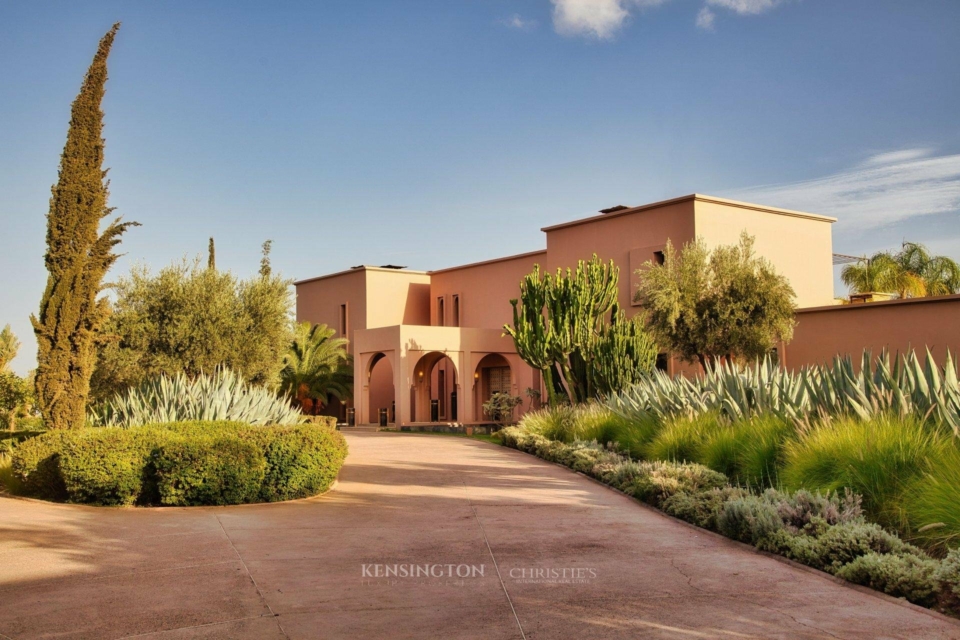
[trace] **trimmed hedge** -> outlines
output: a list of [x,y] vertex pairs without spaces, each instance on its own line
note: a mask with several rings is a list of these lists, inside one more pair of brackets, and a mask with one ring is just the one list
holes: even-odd
[[615,449],[581,441],[565,444],[515,426],[501,430],[502,444],[575,469],[685,521],[794,560],[871,588],[955,615],[960,615],[960,550],[952,551],[940,562],[917,547],[901,540],[898,536],[865,519],[860,497],[848,491],[843,497],[834,492],[824,495],[801,490],[791,493],[768,489],[762,493],[730,485],[725,475],[694,463],[636,461]]
[[321,493],[332,485],[348,453],[343,435],[333,429],[313,424],[256,427],[243,423],[217,422],[183,422],[132,428],[95,428],[50,432],[25,441],[13,452],[12,471],[24,494],[47,499],[99,505],[220,505],[297,499]]

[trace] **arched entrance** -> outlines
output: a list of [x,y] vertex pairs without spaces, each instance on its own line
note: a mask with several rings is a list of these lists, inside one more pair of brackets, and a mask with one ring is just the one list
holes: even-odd
[[474,373],[474,386],[473,390],[475,421],[480,422],[490,420],[489,416],[484,413],[482,405],[489,400],[492,395],[497,392],[515,394],[513,372],[508,360],[502,354],[492,353],[484,356],[478,363]]
[[459,379],[455,362],[443,352],[432,352],[423,355],[413,369],[413,385],[411,391],[411,413],[414,422],[456,422],[462,419],[459,415],[458,404]]
[[394,373],[389,359],[384,353],[380,352],[375,354],[370,360],[367,371],[368,393],[368,402],[366,416],[369,424],[378,424],[381,409],[386,409],[388,422],[395,422],[396,408],[395,400]]

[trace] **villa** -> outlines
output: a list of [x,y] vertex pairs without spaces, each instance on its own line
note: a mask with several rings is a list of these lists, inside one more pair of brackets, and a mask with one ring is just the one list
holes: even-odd
[[[601,210],[597,215],[544,228],[546,249],[428,272],[393,266],[358,266],[345,271],[296,282],[298,321],[325,323],[347,339],[354,362],[354,401],[345,404],[333,403],[327,410],[356,424],[389,423],[402,427],[435,422],[462,425],[490,423],[481,406],[494,392],[506,392],[524,399],[517,415],[538,407],[543,384],[539,372],[520,361],[511,338],[503,336],[503,325],[512,321],[511,299],[518,298],[520,281],[537,265],[549,272],[573,266],[595,254],[604,260],[613,260],[620,270],[619,305],[632,314],[642,310],[632,301],[637,282],[636,271],[647,261],[661,261],[668,238],[677,247],[700,236],[710,247],[736,243],[743,229],[755,237],[756,254],[766,257],[790,282],[796,294],[798,321],[793,341],[776,349],[781,366],[793,368],[829,361],[838,354],[860,354],[863,350],[899,352],[929,348],[938,361],[949,351],[960,352],[960,295],[842,305],[834,296],[834,256],[831,230],[836,218],[696,194],[636,207],[618,206]],[[661,354],[656,365],[674,375],[694,368],[669,354]]]

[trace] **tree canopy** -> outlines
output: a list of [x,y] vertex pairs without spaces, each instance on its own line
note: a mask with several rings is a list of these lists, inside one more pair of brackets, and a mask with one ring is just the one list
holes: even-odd
[[288,281],[272,273],[241,280],[232,274],[204,265],[198,260],[182,260],[152,274],[143,266],[135,266],[128,276],[119,279],[115,286],[116,300],[104,333],[108,340],[100,350],[93,382],[95,397],[101,400],[159,374],[175,375],[181,372],[191,376],[225,366],[237,372],[247,382],[270,385],[277,383],[292,336],[292,298]]
[[841,275],[843,282],[848,285],[853,293],[885,292],[894,293],[903,298],[947,295],[960,292],[960,265],[950,257],[934,255],[921,243],[905,242],[899,252],[881,251],[843,268]]
[[280,391],[291,396],[294,404],[306,412],[314,414],[326,404],[331,396],[341,400],[349,398],[352,392],[353,372],[351,360],[346,350],[347,340],[343,338],[334,338],[335,331],[323,324],[311,325],[308,321],[296,325],[294,337],[284,358],[284,366],[280,375]]
[[754,254],[752,237],[743,232],[738,245],[718,246],[712,252],[701,238],[686,244],[679,253],[669,241],[664,251],[664,264],[648,262],[637,272],[641,282],[634,298],[644,307],[655,335],[664,348],[690,362],[698,362],[705,368],[721,359],[754,359],[768,354],[780,341],[787,342],[793,337],[795,294],[785,277],[776,273],[769,261]]

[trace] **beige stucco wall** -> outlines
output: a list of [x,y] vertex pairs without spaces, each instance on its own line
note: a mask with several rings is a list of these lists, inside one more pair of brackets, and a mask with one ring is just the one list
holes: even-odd
[[737,243],[743,230],[755,237],[755,253],[768,259],[779,273],[787,278],[795,291],[797,306],[801,308],[831,304],[834,298],[832,256],[833,251],[831,229],[834,219],[702,196],[695,198],[695,232],[710,248]]
[[936,361],[942,364],[947,348],[956,356],[960,351],[960,295],[861,304],[833,306],[802,310],[797,315],[798,322],[793,340],[785,349],[784,365],[793,370],[806,365],[830,363],[835,355],[851,355],[857,364],[864,349],[870,349],[876,356],[885,348],[892,353],[905,353],[911,348],[921,354],[929,347]]

